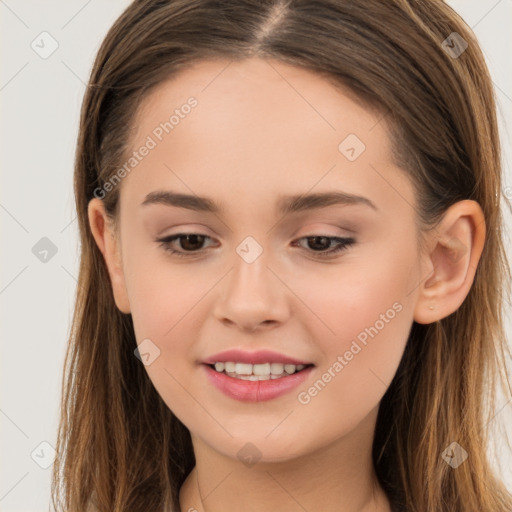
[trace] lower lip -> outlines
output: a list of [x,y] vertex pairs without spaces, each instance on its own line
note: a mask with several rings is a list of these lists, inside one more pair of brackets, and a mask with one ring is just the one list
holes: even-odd
[[291,375],[277,379],[273,379],[258,381],[252,381],[234,378],[213,369],[208,364],[201,364],[205,369],[207,377],[213,385],[229,397],[244,402],[259,402],[273,399],[285,394],[301,384],[308,378],[314,366],[311,366]]

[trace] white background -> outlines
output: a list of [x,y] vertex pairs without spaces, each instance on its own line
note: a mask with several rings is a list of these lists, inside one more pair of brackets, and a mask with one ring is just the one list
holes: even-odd
[[[43,2],[32,0],[0,0],[1,67],[0,71],[1,133],[1,162],[0,213],[2,243],[0,271],[1,342],[0,379],[0,430],[1,434],[0,495],[0,510],[4,512],[49,510],[51,466],[43,470],[30,456],[37,447],[42,461],[51,455],[51,450],[39,443],[46,442],[55,446],[64,355],[71,319],[78,264],[78,240],[72,185],[74,155],[80,106],[93,59],[106,32],[130,1],[126,0],[51,0]],[[510,65],[512,0],[450,0],[451,4],[474,30],[484,51],[496,87],[505,164],[505,187],[512,198],[510,122],[512,118],[512,69]],[[512,456],[504,447],[504,436],[496,435],[500,457],[496,465],[507,486],[512,490]],[[58,49],[49,57],[43,60],[30,46],[42,31],[48,31],[58,43]],[[43,264],[32,252],[32,247],[43,237],[48,237],[58,249],[56,255]],[[501,397],[492,427],[512,425],[512,402]],[[505,211],[508,231],[512,225],[511,217]],[[507,326],[510,341],[511,323],[508,315]]]

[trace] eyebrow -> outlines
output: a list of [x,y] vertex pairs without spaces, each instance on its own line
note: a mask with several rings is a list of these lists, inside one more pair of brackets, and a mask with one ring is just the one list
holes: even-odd
[[[279,196],[277,203],[278,211],[283,214],[295,213],[307,210],[314,210],[336,205],[365,205],[376,211],[379,210],[374,203],[368,198],[340,191],[329,191],[329,192],[309,194],[305,195],[285,195]],[[145,206],[153,204],[160,204],[192,210],[217,214],[223,213],[223,208],[210,198],[173,192],[166,190],[158,190],[148,194],[140,206]]]

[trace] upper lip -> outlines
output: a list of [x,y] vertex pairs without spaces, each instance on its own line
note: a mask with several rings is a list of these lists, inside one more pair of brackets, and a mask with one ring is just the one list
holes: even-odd
[[237,362],[249,364],[276,363],[299,365],[307,365],[312,363],[305,361],[301,361],[283,354],[268,350],[260,350],[251,352],[235,349],[231,349],[213,355],[204,360],[203,363],[208,364],[213,364],[217,362]]

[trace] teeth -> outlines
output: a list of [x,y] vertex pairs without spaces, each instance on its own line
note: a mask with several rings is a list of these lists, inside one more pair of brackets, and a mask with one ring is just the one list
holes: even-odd
[[249,380],[253,381],[275,379],[295,373],[305,368],[305,365],[299,365],[276,363],[251,364],[231,362],[218,362],[214,365],[216,372],[225,372],[227,375],[244,380]]
[[279,375],[283,373],[284,367],[284,365],[280,363],[271,363],[270,368],[270,372],[275,375]]
[[252,364],[239,363],[235,363],[235,372],[240,375],[251,375],[252,373]]
[[226,362],[225,365],[225,369],[226,373],[231,372],[235,372],[235,363],[233,362]]
[[252,372],[254,375],[263,376],[269,376],[271,372],[271,367],[270,363],[266,363],[262,364],[256,364],[252,365]]
[[296,366],[294,365],[293,365],[288,364],[284,365],[284,370],[287,374],[291,374],[294,373]]

